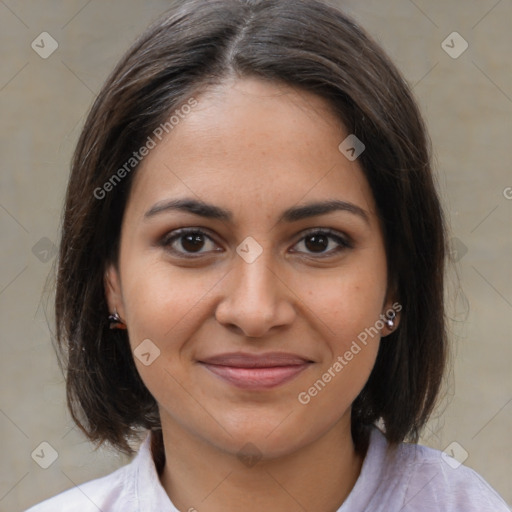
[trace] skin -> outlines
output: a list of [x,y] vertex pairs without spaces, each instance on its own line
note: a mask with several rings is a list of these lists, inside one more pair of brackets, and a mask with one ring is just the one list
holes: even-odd
[[[360,333],[375,323],[394,301],[389,293],[384,241],[371,190],[358,162],[350,162],[337,148],[348,134],[324,100],[312,94],[256,79],[231,79],[196,96],[198,104],[143,161],[134,178],[122,225],[119,262],[105,271],[106,297],[112,312],[115,307],[127,325],[132,350],[148,338],[161,352],[148,367],[134,358],[142,379],[159,404],[166,457],[161,483],[179,510],[216,511],[335,511],[344,501],[361,473],[362,457],[356,454],[350,432],[351,405],[367,381],[376,358],[380,336],[376,336],[305,406],[298,401],[299,392],[307,391],[350,346]],[[197,361],[218,354],[236,351],[255,353],[278,351],[298,354],[313,361],[307,369],[285,384],[263,391],[239,389],[208,371]],[[200,199],[233,212],[232,222],[201,217],[187,212],[167,210],[145,218],[152,206],[176,198]],[[367,219],[348,211],[336,211],[294,222],[278,223],[279,215],[288,208],[331,199],[343,200],[364,210]],[[160,241],[170,233],[182,227],[199,228],[208,235],[200,239],[198,259],[186,259],[191,247],[178,238],[166,247]],[[351,242],[350,248],[329,237],[327,248],[305,236],[310,229],[331,229]],[[264,251],[251,263],[246,262],[235,250],[250,235]],[[239,454],[249,442],[256,447],[260,457],[255,465],[244,464]],[[390,333],[384,326],[382,337]]]

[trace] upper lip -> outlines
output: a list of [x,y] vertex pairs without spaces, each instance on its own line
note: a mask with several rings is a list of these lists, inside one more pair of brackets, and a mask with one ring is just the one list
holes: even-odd
[[199,362],[208,364],[244,368],[261,368],[285,366],[297,366],[312,362],[312,361],[304,357],[295,354],[279,352],[270,352],[259,354],[254,354],[239,352],[225,353],[202,359]]

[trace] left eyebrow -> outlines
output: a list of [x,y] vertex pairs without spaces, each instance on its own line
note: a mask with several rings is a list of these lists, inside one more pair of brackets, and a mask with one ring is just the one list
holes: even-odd
[[369,224],[369,217],[365,210],[352,203],[339,200],[328,200],[330,201],[312,203],[301,206],[291,208],[284,211],[278,222],[295,222],[307,218],[327,214],[336,211],[345,211],[361,217],[365,222]]
[[[292,207],[284,211],[278,219],[278,223],[288,222],[289,223],[296,222],[308,218],[326,214],[336,211],[345,211],[360,217],[368,224],[370,223],[368,215],[365,210],[354,204],[345,201],[337,200],[329,200],[329,201],[309,203],[305,205]],[[228,222],[232,222],[233,216],[233,212],[202,201],[190,198],[185,198],[159,202],[156,204],[145,213],[144,218],[150,218],[158,214],[169,211],[182,211],[203,217]]]

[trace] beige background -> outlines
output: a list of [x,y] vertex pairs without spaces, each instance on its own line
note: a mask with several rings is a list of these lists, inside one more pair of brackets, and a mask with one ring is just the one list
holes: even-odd
[[[90,445],[73,427],[65,407],[63,382],[50,342],[50,334],[41,300],[44,284],[54,260],[51,243],[57,240],[59,220],[70,156],[85,115],[108,72],[140,31],[170,4],[165,1],[29,0],[4,0],[0,2],[0,42],[2,49],[0,76],[0,125],[1,163],[0,216],[2,259],[0,274],[0,298],[2,337],[0,364],[0,430],[1,452],[0,481],[0,511],[19,511],[78,483],[109,473],[128,460],[106,451],[92,452]],[[512,68],[510,63],[512,6],[511,0],[395,0],[349,1],[337,1],[383,44],[413,87],[429,124],[442,193],[450,221],[462,291],[453,297],[451,333],[456,344],[454,372],[449,379],[443,407],[424,435],[423,442],[442,450],[455,440],[468,454],[465,464],[477,470],[512,504],[511,466],[512,398],[511,359],[512,319],[512,188],[510,165],[512,102]],[[58,42],[58,49],[47,59],[40,58],[30,44],[44,30]],[[58,459],[47,469],[40,468],[30,455],[45,440],[58,452]],[[440,45],[455,30],[469,43],[469,48],[455,60]],[[461,447],[453,452],[460,458]]]

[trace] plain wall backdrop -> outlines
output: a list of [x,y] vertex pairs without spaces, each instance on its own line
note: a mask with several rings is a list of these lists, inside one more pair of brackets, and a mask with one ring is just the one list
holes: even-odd
[[[0,74],[0,136],[1,153],[0,224],[1,234],[0,303],[1,313],[0,402],[0,511],[19,511],[72,486],[106,474],[130,460],[105,449],[95,452],[71,421],[65,405],[64,382],[53,351],[47,317],[51,323],[51,303],[46,313],[42,300],[43,287],[55,259],[55,249],[70,158],[86,114],[109,71],[140,32],[171,4],[166,1],[100,0],[0,0],[0,40],[2,51]],[[451,228],[452,257],[450,283],[457,272],[460,276],[461,291],[454,284],[450,298],[450,331],[454,344],[454,371],[448,376],[444,401],[423,435],[423,443],[450,453],[477,471],[512,505],[511,465],[512,399],[511,357],[512,353],[512,176],[510,163],[512,104],[512,2],[508,0],[366,0],[334,2],[355,18],[386,49],[413,88],[425,116],[432,139],[440,189]]]

